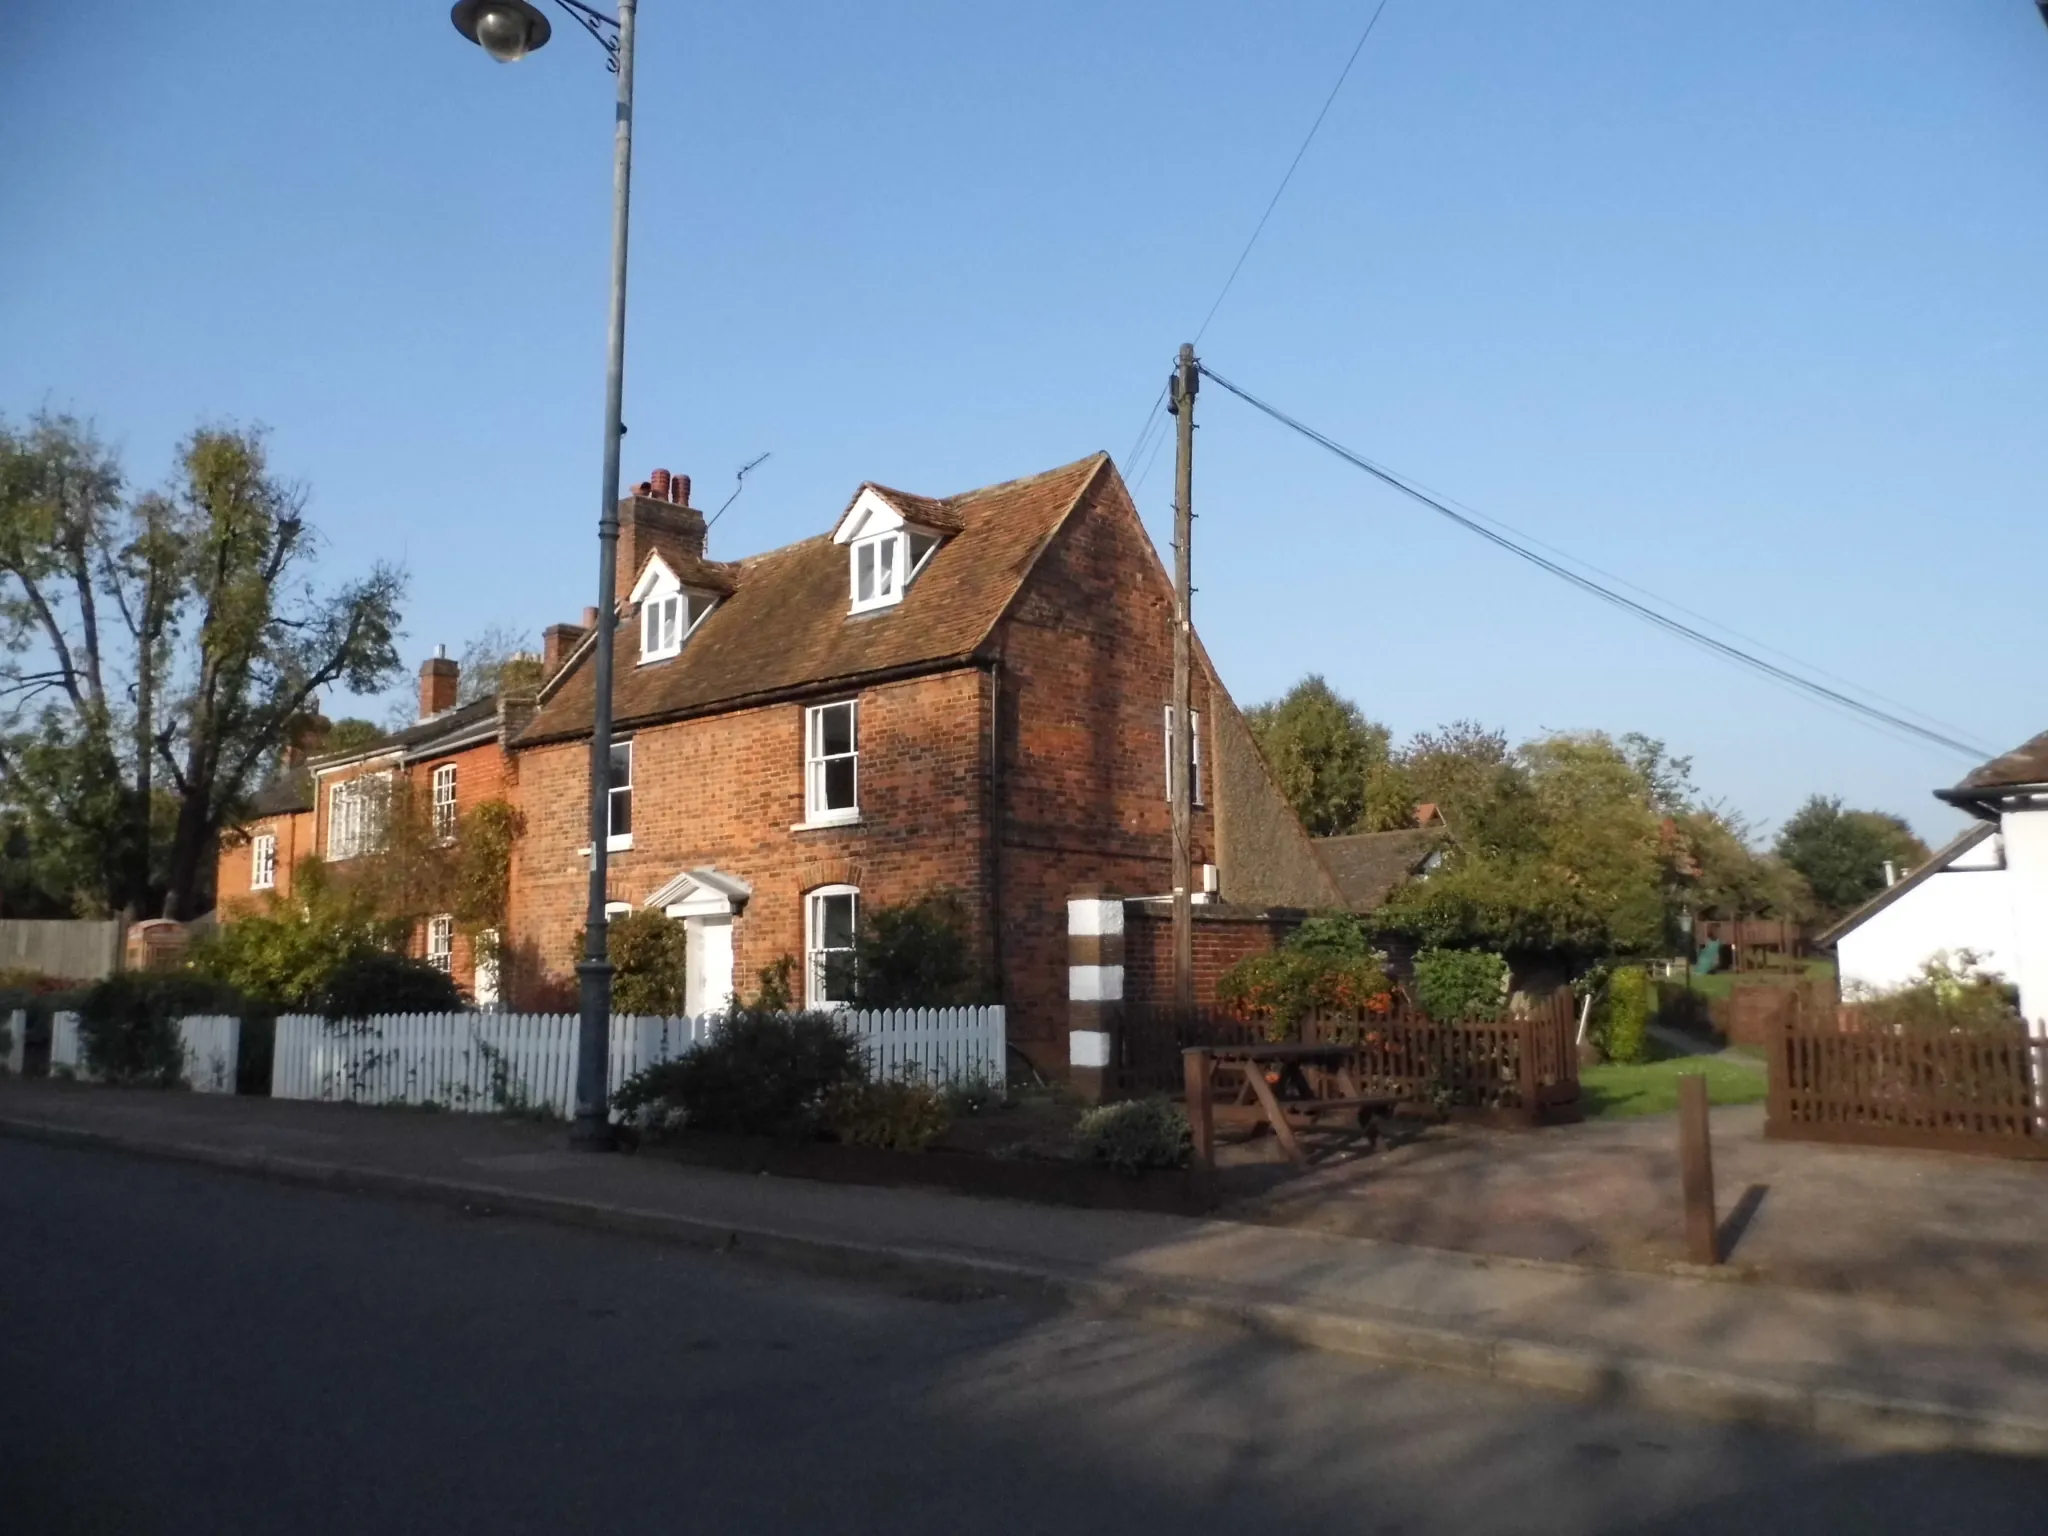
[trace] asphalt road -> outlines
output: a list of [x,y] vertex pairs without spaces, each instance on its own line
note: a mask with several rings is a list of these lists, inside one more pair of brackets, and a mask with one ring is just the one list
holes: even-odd
[[369,1198],[290,1189],[202,1170],[0,1140],[0,1534],[436,1532],[939,1533],[1438,1533],[1815,1531],[2020,1533],[2048,1530],[2048,1465],[1951,1456],[1867,1455],[1795,1437],[1547,1399],[1223,1338],[1097,1321],[1016,1303],[835,1282],[650,1243]]

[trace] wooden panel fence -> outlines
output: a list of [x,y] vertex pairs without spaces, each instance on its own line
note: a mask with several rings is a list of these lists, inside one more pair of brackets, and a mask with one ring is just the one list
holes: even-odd
[[[1303,1023],[1302,1040],[1356,1045],[1353,1075],[1361,1093],[1388,1095],[1448,1112],[1500,1112],[1530,1124],[1576,1119],[1580,1112],[1575,1010],[1570,992],[1561,990],[1538,1002],[1528,1015],[1493,1021],[1440,1022],[1429,1018],[1397,994],[1395,1007],[1386,1015],[1320,1016]],[[1118,1084],[1124,1093],[1179,1093],[1183,1088],[1181,1051],[1188,1046],[1227,1046],[1268,1039],[1264,1025],[1218,1009],[1125,1008],[1118,1034]]]
[[1776,1138],[1933,1148],[2032,1158],[2048,1157],[2048,1037],[2013,1033],[1924,1033],[1867,1027],[1858,1008],[1798,1012],[1777,1020],[1770,1043],[1767,1135]]

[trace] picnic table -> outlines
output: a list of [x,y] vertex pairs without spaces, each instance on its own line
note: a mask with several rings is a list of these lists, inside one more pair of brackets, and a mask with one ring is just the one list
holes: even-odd
[[[1298,1164],[1308,1161],[1296,1130],[1321,1126],[1325,1117],[1344,1115],[1371,1135],[1375,1116],[1391,1113],[1399,1103],[1397,1095],[1360,1093],[1353,1069],[1359,1047],[1345,1044],[1286,1042],[1190,1047],[1183,1050],[1186,1097],[1196,1165],[1214,1167],[1214,1134],[1218,1122],[1269,1126],[1287,1158]],[[1218,1072],[1240,1079],[1218,1093]]]

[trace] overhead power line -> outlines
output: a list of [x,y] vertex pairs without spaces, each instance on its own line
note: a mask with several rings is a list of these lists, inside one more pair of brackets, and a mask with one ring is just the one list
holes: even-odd
[[[1193,340],[1198,343],[1231,289],[1336,100],[1389,1],[1379,0],[1333,85],[1196,332]],[[1152,433],[1164,418],[1161,411],[1167,395],[1163,388],[1152,404],[1128,455],[1122,462],[1127,477],[1131,478],[1133,492],[1142,484],[1157,453],[1157,444],[1141,468],[1138,461]]]
[[1380,0],[1364,29],[1262,214],[1195,335],[1194,341],[1198,343],[1236,280],[1344,85],[1389,0]]
[[1201,372],[1234,396],[1358,469],[1434,511],[1449,521],[1597,598],[1667,632],[1792,689],[1896,733],[1903,733],[1980,761],[1992,755],[1989,749],[1882,709],[1770,661],[1698,629],[1564,565],[1468,513],[1456,509],[1401,476],[1355,452],[1203,365]]

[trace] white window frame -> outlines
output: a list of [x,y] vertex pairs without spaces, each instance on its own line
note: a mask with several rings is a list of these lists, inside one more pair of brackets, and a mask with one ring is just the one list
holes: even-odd
[[[623,751],[626,775],[624,784],[607,783],[607,851],[629,851],[633,846],[633,740],[612,742],[613,761]],[[625,804],[626,831],[622,832],[614,831],[618,818],[617,808],[622,796]]]
[[[1199,807],[1204,804],[1203,785],[1203,764],[1201,744],[1201,712],[1190,709],[1191,736],[1191,807]],[[1173,778],[1173,731],[1174,705],[1164,705],[1164,759],[1166,778],[1165,798],[1171,805]]]
[[[858,699],[847,699],[807,707],[804,716],[805,825],[812,826],[855,822],[860,816],[859,719]],[[834,808],[826,804],[830,764],[851,760],[853,773],[852,805]],[[848,711],[850,751],[828,754],[823,751],[823,723],[827,713],[842,709]]]
[[431,781],[431,800],[434,831],[438,841],[444,845],[452,844],[456,839],[458,822],[457,789],[458,770],[456,764],[450,763],[435,767]]
[[[929,561],[941,541],[937,535],[900,527],[851,540],[849,573],[850,587],[850,612],[857,613],[899,605],[906,590]],[[868,594],[862,595],[863,557],[868,561],[873,578]]]
[[327,842],[327,857],[330,862],[340,862],[374,850],[381,844],[389,800],[391,770],[346,779],[329,787]]
[[641,605],[642,632],[640,661],[644,663],[670,658],[679,654],[685,641],[704,621],[716,605],[715,597],[681,588],[673,588],[648,597]]
[[836,954],[853,955],[852,944],[827,950],[820,945],[823,903],[828,899],[844,897],[852,901],[849,937],[858,930],[860,895],[858,887],[846,883],[815,888],[805,894],[805,985],[806,1007],[813,1009],[842,1009],[850,1006],[851,998],[831,998],[826,995],[825,981],[827,966],[826,956]]
[[428,964],[452,975],[453,961],[454,918],[449,914],[439,914],[428,919],[426,941],[426,960]]
[[275,888],[277,840],[274,834],[264,833],[254,836],[251,845],[251,871],[250,886],[252,890],[271,890]]

